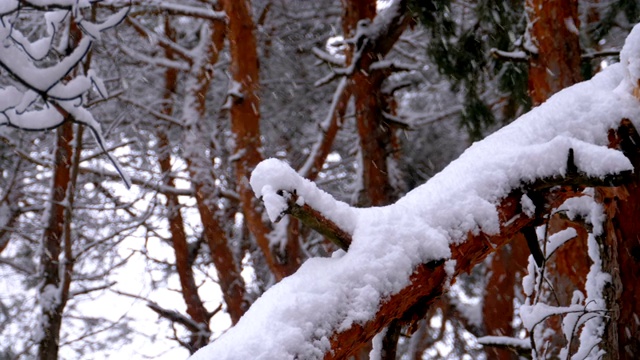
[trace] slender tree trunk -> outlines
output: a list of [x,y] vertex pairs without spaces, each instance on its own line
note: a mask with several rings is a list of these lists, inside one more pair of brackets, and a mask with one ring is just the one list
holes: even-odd
[[[194,322],[202,325],[202,331],[191,333],[188,350],[192,353],[208,343],[209,318],[208,313],[199,295],[192,268],[194,259],[192,257],[184,228],[184,222],[181,212],[181,207],[177,195],[165,192],[167,217],[173,247],[176,260],[176,268],[181,286],[181,292],[186,305],[186,312]],[[168,186],[175,187],[175,182],[172,176],[171,155],[171,146],[166,127],[162,127],[157,130],[158,142],[158,161],[161,172],[164,176],[163,183]],[[174,68],[167,68],[165,72],[165,88],[163,96],[164,104],[161,112],[166,115],[173,115],[173,107],[171,100],[177,89],[178,71]],[[164,30],[166,37],[175,42],[175,32],[168,18],[165,18]],[[173,60],[175,56],[173,50],[169,47],[165,47],[165,57]]]
[[63,248],[63,238],[69,234],[64,234],[66,202],[72,196],[71,171],[73,152],[72,142],[74,138],[73,124],[68,119],[57,131],[57,145],[55,153],[54,173],[51,197],[51,202],[47,204],[49,215],[42,240],[43,246],[40,261],[42,280],[39,290],[39,301],[42,313],[40,321],[40,332],[37,336],[38,344],[38,360],[54,360],[58,358],[59,342],[63,311],[66,304],[70,282],[70,275],[67,271],[70,258],[61,259]]
[[277,249],[270,246],[269,234],[271,230],[263,221],[262,212],[258,210],[257,201],[249,184],[249,179],[252,169],[263,159],[260,151],[261,147],[260,132],[260,103],[258,94],[259,86],[259,68],[253,19],[251,18],[249,2],[241,0],[224,0],[223,6],[228,18],[228,35],[231,59],[230,69],[232,80],[239,88],[242,96],[233,98],[230,111],[232,131],[235,137],[235,142],[234,154],[237,159],[235,163],[235,170],[238,192],[240,196],[241,205],[247,226],[265,255],[266,261],[277,281],[293,273],[300,266],[299,244],[287,243],[284,249]]
[[[482,308],[484,335],[497,336],[515,336],[512,323],[514,314],[514,300],[517,287],[516,281],[517,275],[523,273],[527,265],[528,253],[524,238],[520,235],[511,242],[494,253],[488,270],[488,279]],[[486,358],[504,360],[519,359],[515,353],[507,349],[495,347],[485,347]]]
[[196,118],[186,118],[188,150],[186,154],[188,167],[195,190],[196,203],[203,226],[203,233],[211,253],[212,260],[216,268],[223,297],[233,324],[237,322],[247,309],[248,305],[245,299],[245,284],[240,272],[240,266],[232,251],[225,231],[220,224],[217,213],[217,193],[215,189],[215,179],[213,173],[213,161],[205,156],[204,151],[209,145],[202,135],[206,119],[206,98],[212,78],[211,69],[218,59],[220,51],[224,45],[225,31],[225,24],[220,21],[214,21],[209,23],[209,30],[205,33],[200,33],[207,38],[202,39],[198,49],[186,87],[188,91],[185,101],[185,109],[183,113]]
[[[392,154],[393,132],[391,128],[385,121],[383,114],[389,107],[387,100],[381,90],[381,85],[385,77],[381,72],[370,72],[370,65],[376,61],[382,60],[383,54],[379,54],[372,51],[362,51],[360,59],[354,59],[358,50],[352,45],[347,60],[348,65],[354,61],[359,61],[358,69],[351,78],[349,85],[355,101],[356,121],[360,142],[360,151],[362,171],[362,187],[358,203],[362,206],[377,206],[386,205],[394,201],[394,190],[389,179],[388,158]],[[361,1],[349,0],[343,0],[343,31],[346,38],[352,38],[357,35],[358,21],[372,20],[376,15],[376,1],[372,0]]]
[[[38,343],[38,360],[58,360],[60,333],[64,309],[68,300],[74,263],[74,259],[72,251],[71,222],[78,163],[80,156],[81,140],[81,131],[75,132],[71,115],[63,114],[65,120],[61,126],[56,130],[57,140],[54,156],[53,176],[50,201],[46,206],[48,215],[44,232],[42,238],[42,252],[40,256],[40,265],[42,281],[39,286],[38,299],[41,310],[40,327],[36,339]],[[72,18],[70,21],[67,47],[72,50],[81,39],[82,33]],[[85,72],[88,68],[89,57],[85,66]]]

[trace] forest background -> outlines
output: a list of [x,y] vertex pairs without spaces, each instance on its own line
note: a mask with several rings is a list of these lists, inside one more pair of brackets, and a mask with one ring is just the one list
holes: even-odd
[[[289,215],[272,225],[247,182],[253,169],[263,158],[278,157],[338,199],[359,207],[388,205],[440,171],[469,146],[570,85],[589,78],[618,59],[625,38],[640,17],[640,3],[631,0],[485,1],[372,0],[312,1],[265,0],[121,1],[15,0],[0,4],[0,111],[0,359],[106,358],[125,354],[130,358],[185,358],[234,325],[257,298],[311,257],[328,257],[339,248],[329,240],[331,232],[320,234]],[[481,262],[419,316],[386,324],[383,359],[480,358],[512,359],[533,350],[517,310],[527,300],[522,288],[530,251],[524,240],[509,243]],[[573,303],[575,290],[583,290],[591,262],[586,247],[587,228],[558,215],[549,225],[552,233],[575,227],[575,239],[547,259],[551,290],[540,296],[559,306]],[[555,314],[536,330],[548,329],[549,346],[539,352],[550,359],[579,342],[561,331],[563,314]],[[603,347],[623,358],[640,350],[639,324],[634,324]],[[350,349],[350,356],[367,359],[373,345],[367,340]],[[637,312],[619,296],[618,304],[631,320]],[[526,340],[522,342],[492,341],[489,335]]]

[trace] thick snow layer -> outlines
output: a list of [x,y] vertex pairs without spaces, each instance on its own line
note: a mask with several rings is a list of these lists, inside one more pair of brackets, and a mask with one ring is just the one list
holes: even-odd
[[[350,248],[343,256],[310,259],[293,275],[276,284],[257,300],[237,325],[211,344],[193,355],[192,359],[320,359],[330,347],[329,337],[336,332],[372,319],[383,300],[406,286],[416,265],[432,260],[450,258],[450,244],[464,241],[469,232],[497,233],[500,227],[496,205],[513,189],[538,178],[565,175],[569,150],[574,149],[576,167],[591,176],[597,177],[632,169],[630,162],[618,151],[607,148],[607,131],[617,127],[623,118],[640,120],[640,103],[629,92],[613,91],[629,73],[621,64],[609,67],[591,80],[566,89],[506,127],[469,148],[462,156],[425,184],[412,191],[393,205],[378,208],[356,209],[337,201],[300,176],[285,163],[274,159],[266,160],[257,167],[251,179],[251,184],[257,196],[264,199],[270,218],[276,219],[287,205],[277,191],[282,190],[302,196],[304,201],[344,228],[354,238]],[[532,315],[525,325],[531,327],[538,319]],[[568,312],[579,308],[567,307]]]

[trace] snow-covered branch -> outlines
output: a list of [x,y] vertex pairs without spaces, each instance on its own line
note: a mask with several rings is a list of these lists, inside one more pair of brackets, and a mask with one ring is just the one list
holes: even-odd
[[[66,121],[71,121],[82,124],[88,127],[100,147],[128,187],[130,183],[126,175],[115,158],[105,150],[105,142],[99,124],[86,108],[87,94],[95,90],[103,99],[108,97],[107,89],[103,82],[92,69],[83,74],[78,71],[79,66],[86,58],[95,40],[99,39],[101,33],[119,24],[129,12],[128,8],[122,9],[99,22],[85,20],[77,9],[92,6],[88,1],[59,1],[20,2],[16,1],[3,5],[0,21],[0,39],[4,45],[0,50],[0,67],[6,71],[22,90],[10,85],[0,88],[0,127],[5,126],[31,131],[46,130],[58,127]],[[22,11],[22,6],[33,7],[41,11],[45,22],[46,35],[40,39],[33,42],[19,30],[12,13]],[[57,60],[60,52],[67,54]]]
[[[383,58],[390,50],[411,20],[411,17],[407,15],[407,0],[395,0],[387,9],[376,17],[373,22],[368,19],[363,19],[358,22],[355,34],[350,38],[344,40],[345,43],[354,44],[354,51],[351,63],[347,67],[335,68],[331,69],[331,72],[315,82],[314,86],[321,86],[326,84],[341,76],[350,76],[360,70],[369,71],[369,64],[364,64],[363,59]],[[379,66],[389,67],[387,63],[379,62]],[[322,56],[315,51],[313,51],[316,56]],[[372,54],[372,56],[364,56],[364,54]]]
[[[534,212],[523,206],[524,192],[536,190],[544,199],[539,203],[549,209],[556,208],[568,198],[577,194],[573,189],[578,185],[617,186],[626,179],[633,166],[622,152],[608,147],[610,129],[615,132],[624,118],[640,124],[640,103],[626,86],[631,74],[640,74],[640,54],[635,54],[626,61],[634,67],[628,69],[623,65],[610,66],[591,80],[566,89],[504,128],[472,146],[458,159],[430,180],[390,206],[375,208],[354,208],[336,200],[279,160],[270,159],[260,164],[252,175],[251,184],[257,196],[262,198],[270,218],[275,221],[290,205],[284,193],[297,194],[296,205],[308,205],[353,237],[348,251],[339,251],[328,259],[309,259],[296,273],[277,284],[259,298],[237,325],[211,345],[194,355],[193,359],[274,358],[343,359],[360,344],[370,339],[393,320],[420,318],[434,299],[444,292],[450,279],[472,267],[507,242],[524,227],[534,225]],[[638,27],[627,43],[636,46],[640,32]]]
[[133,1],[133,5],[141,7],[140,9],[137,8],[131,12],[132,17],[143,14],[165,13],[173,15],[186,16],[217,21],[226,21],[227,17],[223,11],[216,11],[209,7],[200,7],[165,1],[154,0],[154,1],[142,0]]

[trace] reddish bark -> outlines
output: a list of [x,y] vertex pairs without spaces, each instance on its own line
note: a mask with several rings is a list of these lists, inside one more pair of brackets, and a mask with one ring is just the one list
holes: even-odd
[[[57,145],[54,155],[53,182],[51,192],[51,202],[47,205],[49,214],[42,238],[43,248],[40,257],[40,267],[43,278],[39,288],[39,297],[42,314],[39,326],[42,326],[38,341],[38,360],[58,360],[59,343],[63,312],[69,297],[69,292],[72,276],[74,261],[71,244],[71,207],[73,202],[79,155],[74,153],[74,142],[80,151],[81,137],[74,141],[76,135],[71,115],[54,103],[54,107],[61,113],[65,120],[57,130]],[[82,33],[75,22],[71,20],[68,37],[67,50],[72,50],[82,38]],[[60,266],[60,255],[64,253],[63,266]]]
[[[488,269],[489,277],[486,287],[483,308],[484,335],[499,336],[515,336],[512,324],[514,314],[513,303],[517,286],[516,282],[517,274],[522,274],[527,265],[528,253],[524,238],[519,234],[513,241],[495,252]],[[509,349],[486,346],[485,351],[488,357],[492,359],[518,359],[517,355]]]
[[66,201],[72,196],[71,175],[71,168],[73,152],[72,142],[74,137],[73,123],[68,119],[57,129],[57,146],[54,156],[54,175],[51,199],[49,206],[49,216],[43,236],[43,249],[40,260],[40,264],[43,279],[39,290],[40,294],[42,313],[41,328],[42,334],[38,342],[38,360],[54,360],[58,358],[59,342],[63,311],[67,301],[71,275],[68,266],[72,265],[72,258],[65,258],[65,271],[60,274],[60,257],[63,251],[63,240],[65,225],[65,219]]
[[617,234],[613,238],[617,240],[618,269],[612,269],[613,271],[618,270],[620,281],[619,315],[617,323],[618,345],[618,359],[635,359],[640,351],[640,324],[637,319],[640,312],[640,294],[637,287],[640,282],[640,222],[636,219],[640,219],[640,181],[637,180],[626,188],[630,196],[624,200],[618,199],[615,203],[617,207],[617,215],[612,219],[612,223],[615,227]]
[[554,253],[547,264],[548,273],[554,286],[554,298],[558,300],[561,306],[566,306],[570,305],[574,291],[578,290],[584,293],[586,278],[592,262],[589,257],[588,252],[587,240],[588,234],[584,227],[578,226],[570,221],[559,216],[553,216],[549,223],[549,234],[553,234],[573,226],[577,232],[577,237],[567,242]]
[[[187,164],[195,190],[195,198],[203,228],[203,234],[211,253],[211,257],[216,269],[224,300],[227,306],[227,311],[234,325],[246,311],[248,305],[244,297],[245,293],[244,281],[240,273],[240,267],[230,248],[227,236],[216,214],[217,206],[217,195],[213,185],[215,181],[212,171],[206,170],[213,167],[212,161],[204,156],[203,152],[196,150],[187,153]],[[188,106],[193,106],[198,119],[188,119],[190,124],[188,131],[198,133],[199,127],[206,118],[206,96],[212,79],[211,68],[218,61],[219,53],[223,46],[226,30],[224,22],[220,21],[209,21],[209,32],[211,37],[207,43],[201,58],[196,59],[190,76],[195,83],[187,99]],[[191,301],[197,293],[188,299],[184,293],[185,301]],[[186,255],[188,260],[188,249],[184,249]]]
[[[635,359],[640,351],[640,324],[637,317],[640,312],[640,293],[637,285],[640,281],[640,224],[637,220],[640,216],[640,175],[635,170],[632,183],[613,189],[598,189],[597,196],[605,208],[607,218],[600,248],[603,270],[609,272],[612,277],[612,283],[605,288],[605,297],[609,307],[608,322],[605,336],[604,347],[607,359]],[[640,166],[640,151],[637,146],[640,141],[637,131],[628,120],[623,120],[622,127],[627,131],[620,136],[612,133],[610,137],[614,136],[614,145],[622,149],[637,170]]]
[[[538,49],[530,55],[529,66],[529,93],[534,105],[541,104],[555,93],[580,81],[580,53],[579,37],[575,29],[579,28],[577,0],[527,0],[529,31],[528,35],[533,45]],[[546,264],[548,274],[553,280],[555,297],[544,301],[555,304],[555,299],[561,299],[561,305],[568,305],[575,289],[584,289],[583,285],[589,269],[588,256],[586,249],[586,237],[586,232],[580,230],[581,238],[567,243],[556,252],[552,261]],[[488,287],[485,298],[485,329],[491,336],[508,330],[507,335],[511,335],[510,323],[513,316],[513,292],[501,287],[499,292],[501,300]],[[490,272],[497,266],[498,273],[504,273],[500,275],[505,286],[512,286],[518,273],[524,273],[526,269],[526,258],[511,264],[511,268],[507,269],[499,262],[493,261]],[[547,325],[556,331],[549,333],[548,341],[555,344],[552,351],[559,350],[564,344],[565,339],[562,335],[560,318],[554,317],[547,321]],[[564,220],[555,217],[550,221],[548,235],[567,228]],[[506,359],[514,357],[507,349],[487,348],[488,355]],[[515,253],[527,253],[524,240],[512,243]],[[499,251],[497,261],[502,261]],[[488,285],[493,286],[491,278]]]
[[235,137],[235,145],[234,152],[237,157],[235,164],[235,171],[237,182],[237,191],[240,196],[241,205],[247,226],[265,255],[266,262],[277,280],[293,273],[299,266],[299,257],[298,244],[294,242],[287,243],[284,249],[275,249],[271,247],[268,235],[271,229],[263,222],[262,214],[257,207],[257,202],[248,181],[251,171],[262,159],[260,133],[260,105],[258,93],[259,81],[259,70],[254,25],[252,20],[248,3],[244,1],[225,0],[222,5],[228,17],[228,35],[231,60],[230,69],[232,80],[239,85],[242,96],[233,98],[230,111],[231,119],[231,127]]
[[[393,94],[384,94],[380,86],[390,73],[388,69],[370,69],[373,63],[383,59],[411,21],[411,16],[406,16],[407,6],[406,1],[399,1],[397,5],[397,11],[380,34],[368,34],[366,40],[353,39],[360,47],[356,49],[351,44],[351,51],[347,53],[347,64],[353,65],[353,71],[350,75],[349,84],[355,103],[356,123],[360,140],[362,181],[362,187],[358,203],[362,206],[374,206],[390,204],[397,195],[389,177],[388,161],[397,151],[397,143],[395,139],[395,129],[385,118],[385,114],[394,114]],[[343,0],[343,32],[348,39],[357,35],[356,31],[358,22],[376,17],[376,2],[372,0],[363,1]]]
[[[184,228],[184,221],[180,210],[180,206],[177,195],[172,193],[165,193],[167,214],[172,243],[176,260],[176,269],[182,289],[182,295],[186,305],[186,311],[190,318],[198,324],[202,324],[205,329],[209,329],[209,320],[208,313],[198,293],[198,288],[195,281],[187,238]],[[158,161],[161,171],[164,176],[163,182],[165,186],[175,187],[175,182],[171,174],[172,170],[171,161],[171,144],[163,128],[158,133]],[[177,88],[178,72],[175,68],[168,68],[165,72],[165,90],[163,96],[165,102],[161,112],[166,115],[172,115],[173,111],[170,101]],[[209,339],[206,330],[191,334],[188,346],[191,353],[207,344]],[[168,18],[165,18],[165,34],[171,41],[175,40],[175,33]],[[165,47],[165,56],[169,59],[174,59],[174,51],[169,47]]]
[[[383,113],[386,99],[381,92],[381,84],[384,78],[379,72],[372,74],[369,70],[372,63],[383,58],[373,51],[363,51],[359,59],[353,59],[356,50],[352,44],[347,56],[347,64],[357,60],[359,71],[355,71],[350,80],[349,86],[353,94],[355,103],[356,121],[360,142],[360,149],[362,172],[362,187],[358,203],[362,206],[375,206],[386,205],[393,201],[393,188],[389,179],[387,165],[387,157],[392,153],[391,148],[393,133],[391,129],[384,121]],[[372,0],[363,1],[345,0],[343,4],[343,31],[346,38],[353,38],[356,34],[357,23],[363,19],[372,20],[376,14],[376,1]]]
[[577,30],[580,26],[578,14],[578,0],[526,0],[529,20],[529,36],[533,45],[537,48],[537,52],[531,54],[529,62],[529,92],[534,105],[539,105],[555,93],[582,80],[580,70],[581,52]]

